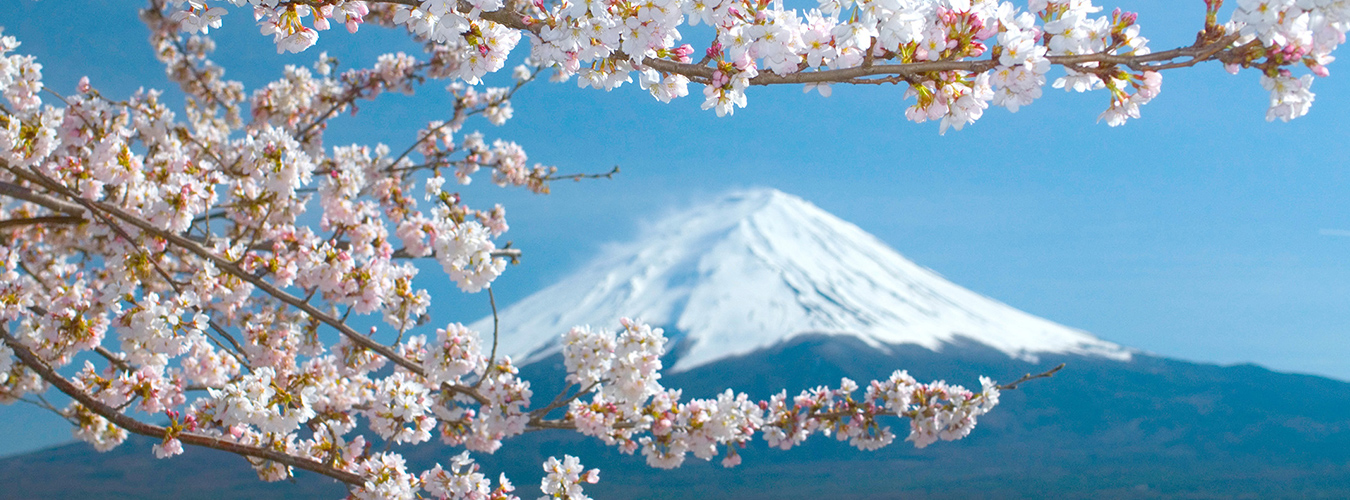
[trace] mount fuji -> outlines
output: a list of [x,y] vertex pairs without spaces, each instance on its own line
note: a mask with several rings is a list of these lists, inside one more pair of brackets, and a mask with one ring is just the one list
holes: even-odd
[[[1005,382],[1064,362],[1068,367],[1053,377],[1003,392],[999,406],[981,418],[969,438],[918,449],[900,443],[865,453],[822,436],[789,451],[774,450],[758,439],[741,452],[745,463],[732,469],[693,459],[676,470],[651,470],[641,456],[624,455],[594,439],[571,433],[533,432],[509,440],[494,455],[477,455],[486,472],[506,472],[527,499],[547,457],[570,454],[603,471],[601,481],[586,490],[597,499],[632,499],[1151,498],[1350,498],[1350,383],[1314,376],[1278,373],[1253,365],[1218,366],[1171,359],[1125,347],[1026,313],[952,283],[900,255],[876,238],[796,197],[769,189],[736,192],[709,204],[681,211],[652,226],[633,242],[609,246],[590,265],[501,311],[499,351],[512,355],[540,405],[562,388],[564,365],[556,340],[572,326],[613,327],[621,316],[638,317],[665,330],[671,341],[662,383],[691,397],[712,397],[730,387],[757,398],[839,383],[841,376],[865,382],[904,368],[921,380],[943,379],[972,386],[980,374]],[[337,498],[346,491],[329,480],[301,474],[290,484],[261,483],[241,458],[194,448],[171,460],[154,459],[148,439],[135,438],[105,455],[79,443],[0,460],[1,496],[17,498]],[[428,445],[398,449],[415,469],[446,462],[461,450]],[[491,317],[472,325],[477,331],[492,332]]]
[[[560,334],[575,325],[607,326],[621,317],[637,317],[662,328],[675,339],[678,358],[672,371],[685,371],[723,359],[752,353],[806,335],[848,336],[888,353],[896,345],[917,345],[936,352],[956,343],[982,345],[1030,362],[1045,354],[1076,354],[1128,361],[1134,351],[1021,311],[961,287],[912,262],[870,234],[800,198],[776,190],[760,189],[728,194],[717,201],[678,213],[650,227],[636,242],[612,246],[580,271],[506,309],[501,315],[501,351],[527,364],[558,352]],[[472,325],[479,331],[492,331],[491,317]]]

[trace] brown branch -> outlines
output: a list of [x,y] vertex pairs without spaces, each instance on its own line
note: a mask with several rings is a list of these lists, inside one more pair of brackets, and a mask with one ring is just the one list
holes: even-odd
[[84,208],[64,201],[53,199],[45,195],[35,192],[28,188],[4,181],[0,181],[0,195],[6,196],[31,202],[54,211],[77,217],[83,216],[85,212]]
[[86,221],[83,218],[65,215],[67,216],[43,216],[27,218],[11,219],[0,220],[0,229],[20,226],[44,224],[78,224]]
[[488,376],[495,367],[495,360],[498,347],[499,333],[499,323],[498,310],[495,301],[493,290],[490,286],[487,289],[493,320],[493,341],[487,366],[483,375],[471,386],[476,390],[486,380]]
[[542,180],[547,181],[570,180],[595,179],[611,179],[620,172],[620,167],[616,165],[610,171],[603,173],[597,173],[587,174],[583,173],[563,175],[549,175]]
[[130,366],[127,362],[101,345],[93,347],[95,352],[109,361],[113,365],[119,369],[128,372],[134,371],[134,368]]
[[555,396],[554,400],[544,407],[533,410],[529,413],[531,425],[546,422],[542,419],[552,411],[569,405],[573,401],[590,392],[599,387],[602,382],[606,382],[606,380],[602,380],[591,383],[592,384],[565,398],[564,397],[574,384],[567,385],[560,393]]
[[[234,352],[220,344],[218,340],[212,339],[222,350],[232,357],[243,366],[251,370],[253,367],[244,349],[236,339],[217,323],[213,320],[208,319],[208,326],[220,336],[224,338],[233,347]],[[207,338],[212,338],[208,335]]]
[[1043,378],[1050,378],[1056,373],[1063,369],[1067,364],[1062,363],[1057,366],[1039,374],[1033,375],[1029,373],[1018,379],[1010,383],[996,386],[997,389],[1002,390],[1010,390],[1017,389],[1019,385],[1028,381]]
[[[490,256],[496,258],[508,258],[517,262],[522,255],[521,249],[509,248],[501,248],[489,252]],[[413,256],[404,248],[400,248],[391,254],[391,258],[398,259],[406,259],[419,258]],[[434,258],[435,254],[433,253],[420,258]]]

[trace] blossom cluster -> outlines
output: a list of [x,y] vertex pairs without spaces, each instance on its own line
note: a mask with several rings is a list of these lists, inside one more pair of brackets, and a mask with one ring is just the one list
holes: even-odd
[[579,500],[591,500],[584,493],[582,483],[598,483],[598,469],[585,470],[577,457],[565,455],[563,460],[559,461],[556,457],[550,457],[543,465],[546,475],[541,482],[541,490],[547,495],[540,499]]
[[[831,84],[887,81],[908,84],[904,96],[915,100],[904,114],[912,121],[939,120],[941,132],[976,122],[991,103],[1014,112],[1040,97],[1052,63],[1064,66],[1064,75],[1054,79],[1053,87],[1081,91],[1109,89],[1110,106],[1099,118],[1114,126],[1139,116],[1139,108],[1159,93],[1162,63],[1186,56],[1200,60],[1194,51],[1131,64],[1120,61],[1152,54],[1133,14],[1116,10],[1105,16],[1090,0],[1031,0],[1023,6],[1001,0],[822,0],[811,10],[787,9],[781,1],[753,0],[537,0],[530,2],[425,0],[393,3],[356,0],[293,1],[283,0],[228,0],[235,5],[251,7],[263,33],[273,35],[278,51],[298,52],[311,47],[335,19],[353,32],[370,19],[404,26],[413,35],[435,45],[446,60],[445,75],[472,85],[506,66],[509,54],[524,39],[530,39],[530,64],[555,70],[555,82],[576,77],[580,86],[609,90],[634,81],[662,102],[689,95],[689,82],[703,84],[704,107],[724,116],[747,104],[746,90],[751,84],[798,83],[829,96]],[[1223,0],[1205,0],[1209,18],[1196,48],[1205,49],[1204,59],[1221,59],[1232,70],[1250,66],[1263,71],[1262,84],[1272,92],[1269,119],[1289,120],[1305,113],[1311,100],[1306,79],[1292,77],[1291,68],[1302,65],[1317,76],[1326,76],[1331,54],[1350,29],[1350,6],[1342,2],[1306,2],[1291,0],[1240,0],[1230,22],[1220,25],[1215,18]],[[187,32],[205,32],[221,23],[223,0],[181,0],[171,19]],[[700,25],[712,28],[716,36],[695,63],[696,48],[680,41]]]
[[[0,399],[7,403],[40,395],[54,385],[76,399],[66,409],[52,408],[74,424],[74,435],[104,451],[124,441],[128,432],[114,421],[134,415],[170,415],[153,450],[160,458],[183,452],[183,434],[258,450],[248,458],[263,480],[285,480],[296,463],[321,464],[326,471],[367,476],[371,483],[354,485],[374,497],[405,497],[420,484],[396,454],[370,453],[370,439],[412,444],[427,441],[433,433],[476,450],[495,450],[501,439],[524,432],[530,393],[509,360],[483,356],[479,334],[453,323],[440,330],[432,346],[423,334],[403,335],[427,322],[431,294],[416,285],[416,258],[435,258],[466,291],[484,290],[507,266],[494,241],[509,229],[502,206],[477,211],[440,188],[451,175],[461,184],[488,169],[494,183],[545,192],[554,169],[527,165],[524,150],[508,141],[486,142],[481,132],[466,133],[462,144],[428,147],[437,137],[423,136],[401,153],[385,145],[324,145],[328,119],[387,91],[407,92],[427,78],[449,78],[451,59],[420,62],[402,53],[383,56],[371,67],[338,71],[338,61],[323,54],[313,69],[288,66],[281,77],[249,94],[208,59],[215,43],[203,36],[182,37],[180,27],[217,28],[224,9],[192,0],[144,11],[157,55],[190,98],[180,112],[164,104],[158,91],[144,90],[120,102],[105,97],[86,79],[73,94],[46,99],[40,64],[32,56],[11,54],[21,46],[14,37],[0,37],[0,193]],[[514,88],[472,88],[458,82],[450,118],[435,125],[445,141],[476,115],[497,126],[511,118],[511,94],[535,75],[527,71]],[[347,317],[378,314],[393,330],[354,331]],[[350,6],[318,12],[357,24],[366,10]],[[79,359],[83,366],[71,377],[39,369],[61,369]],[[295,17],[275,17],[277,30],[298,30]],[[339,342],[326,342],[321,330],[338,330]],[[448,387],[473,396],[458,401]],[[378,372],[392,361],[399,370]]]
[[470,456],[469,452],[465,451],[451,459],[449,470],[445,469],[439,464],[421,475],[420,479],[426,492],[438,499],[472,499],[495,500],[517,499],[511,493],[515,488],[504,474],[500,475],[497,488],[491,488],[491,481],[483,474],[479,472],[480,468]]
[[863,450],[874,450],[892,443],[894,435],[882,421],[888,417],[909,417],[911,430],[907,439],[921,449],[939,439],[951,441],[967,436],[978,419],[998,404],[999,390],[990,379],[981,378],[982,390],[978,393],[940,381],[922,385],[903,371],[896,372],[888,380],[871,382],[862,398],[854,397],[859,385],[844,378],[838,388],[819,387],[802,392],[790,400],[784,391],[765,401],[753,401],[749,395],[728,390],[713,398],[681,401],[681,391],[666,389],[659,382],[664,343],[662,332],[640,322],[624,319],[619,333],[580,327],[572,329],[564,337],[563,353],[569,382],[593,390],[589,399],[575,398],[569,403],[565,419],[575,422],[578,432],[597,437],[629,454],[640,449],[650,466],[668,469],[682,465],[688,453],[706,461],[721,456],[723,466],[734,467],[742,461],[736,449],[744,446],[759,432],[771,446],[788,450],[816,433],[833,436]]

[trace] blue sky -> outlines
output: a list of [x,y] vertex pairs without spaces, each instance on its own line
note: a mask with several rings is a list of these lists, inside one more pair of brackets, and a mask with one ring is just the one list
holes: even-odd
[[[1312,86],[1318,97],[1310,114],[1289,124],[1264,121],[1267,95],[1251,71],[1232,76],[1213,63],[1165,73],[1162,94],[1142,110],[1143,118],[1116,129],[1095,122],[1108,100],[1106,93],[1068,94],[1046,87],[1046,97],[1015,114],[993,108],[975,125],[939,137],[936,125],[905,122],[901,87],[837,87],[829,99],[791,87],[750,89],[749,106],[724,119],[699,109],[700,95],[662,105],[631,84],[608,94],[567,84],[535,83],[517,94],[514,120],[502,128],[479,123],[485,135],[521,142],[533,160],[556,165],[564,172],[599,172],[619,164],[623,173],[612,180],[558,183],[549,197],[493,188],[481,181],[464,192],[472,205],[505,204],[513,240],[527,255],[494,286],[501,302],[512,302],[554,281],[586,260],[601,244],[634,235],[642,222],[737,187],[768,186],[796,194],[871,232],[920,264],[933,268],[954,282],[1033,313],[1120,343],[1174,358],[1217,363],[1255,362],[1271,368],[1350,379],[1350,178],[1346,170],[1350,80],[1338,63]],[[108,0],[71,3],[0,0],[6,34],[20,37],[20,52],[38,55],[49,87],[68,93],[82,74],[110,96],[125,96],[140,86],[168,88],[129,2]],[[353,37],[340,30],[324,34],[315,50],[277,57],[269,39],[258,36],[247,11],[233,8],[218,36],[219,62],[251,89],[280,75],[282,63],[309,65],[325,49],[351,65],[368,66],[387,47],[414,52],[418,49],[399,34],[366,28]],[[429,85],[416,97],[394,96],[364,105],[360,117],[336,120],[327,140],[330,145],[378,141],[405,146],[418,127],[449,112],[441,86]],[[1202,0],[1097,2],[1139,12],[1144,34],[1156,51],[1190,43],[1203,17]],[[473,321],[487,312],[486,296],[462,296],[439,284],[437,299],[450,314],[435,321]],[[66,429],[55,428],[11,443],[10,451],[68,438]],[[0,411],[16,427],[43,419],[11,406]]]

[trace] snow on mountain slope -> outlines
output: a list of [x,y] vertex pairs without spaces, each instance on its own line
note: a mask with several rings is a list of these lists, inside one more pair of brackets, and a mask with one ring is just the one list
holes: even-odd
[[[667,336],[679,338],[681,355],[673,369],[680,372],[726,357],[746,354],[804,334],[852,335],[883,351],[896,344],[916,344],[936,351],[961,340],[974,341],[1018,358],[1034,360],[1038,353],[1071,353],[1129,360],[1132,350],[1029,314],[951,283],[936,273],[910,261],[873,236],[800,198],[777,191],[762,189],[732,193],[711,204],[682,211],[650,227],[637,241],[610,247],[583,269],[501,312],[501,351],[526,364],[558,351],[560,335],[575,325],[615,328],[619,317],[639,318],[667,330]],[[477,331],[491,331],[491,317],[472,325]]]

